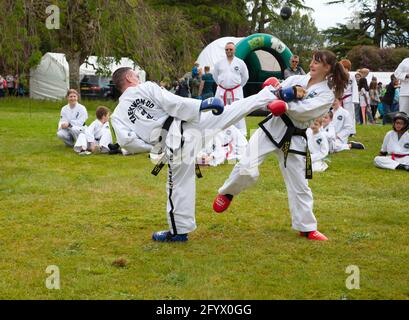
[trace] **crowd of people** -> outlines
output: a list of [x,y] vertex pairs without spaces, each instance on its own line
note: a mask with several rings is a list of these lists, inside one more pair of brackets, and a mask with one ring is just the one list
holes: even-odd
[[17,96],[24,96],[25,92],[25,90],[22,82],[19,75],[18,74],[14,75],[9,74],[4,77],[0,74],[0,98],[8,96],[10,97]]
[[[226,57],[215,65],[212,76],[217,86],[215,96],[206,90],[206,83],[211,76],[207,66],[203,76],[200,66],[196,64],[192,70],[192,79],[196,79],[197,91],[189,97],[175,94],[152,82],[140,83],[138,76],[131,68],[120,68],[113,73],[113,82],[121,93],[118,105],[110,118],[110,110],[102,106],[97,109],[95,121],[89,126],[84,125],[88,117],[86,108],[78,102],[79,94],[74,90],[69,90],[67,96],[68,104],[62,108],[57,135],[68,146],[81,155],[94,153],[125,154],[149,153],[154,165],[152,174],[157,175],[164,165],[168,164],[167,195],[167,218],[170,229],[154,233],[152,237],[154,241],[187,241],[189,233],[196,229],[195,212],[195,174],[201,176],[199,165],[215,166],[233,160],[236,164],[230,175],[218,192],[213,204],[213,210],[219,213],[226,211],[234,198],[254,183],[260,174],[258,168],[268,154],[273,153],[277,156],[287,189],[293,229],[299,231],[300,235],[311,240],[325,241],[329,239],[317,230],[317,222],[313,212],[312,192],[308,185],[308,181],[314,172],[322,172],[328,169],[328,154],[354,149],[364,150],[365,146],[359,142],[350,140],[356,133],[356,109],[360,111],[363,123],[372,122],[382,100],[397,85],[394,76],[384,95],[378,92],[379,86],[375,79],[368,85],[366,80],[369,70],[363,68],[353,77],[349,71],[351,63],[347,60],[337,61],[333,53],[325,50],[314,53],[308,74],[303,73],[291,75],[281,83],[275,78],[267,79],[258,94],[244,98],[242,89],[248,79],[248,71],[244,61],[234,56],[235,45],[230,42],[226,44]],[[409,170],[409,120],[407,114],[402,110],[392,115],[393,130],[387,133],[379,154],[373,161],[378,168]],[[244,117],[254,111],[262,109],[270,112],[247,142]],[[113,143],[110,127],[110,120],[118,142]],[[409,77],[409,65],[404,78],[400,80],[405,83]],[[298,58],[293,64],[293,72],[297,71]],[[406,107],[400,100],[400,108]]]

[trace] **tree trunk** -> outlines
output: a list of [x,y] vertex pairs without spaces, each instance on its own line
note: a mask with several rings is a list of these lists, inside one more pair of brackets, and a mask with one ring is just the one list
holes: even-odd
[[258,29],[258,33],[264,33],[265,31],[265,25],[267,18],[268,7],[267,6],[266,0],[262,0],[260,10],[260,17]]
[[256,32],[257,22],[257,18],[259,11],[259,0],[254,0],[254,6],[251,12],[251,16],[250,27],[251,33],[252,33]]
[[374,41],[377,46],[380,47],[381,45],[383,33],[382,26],[382,17],[383,15],[382,0],[377,0],[376,7],[375,15],[374,34]]
[[81,53],[79,52],[75,52],[66,55],[66,58],[69,65],[69,73],[70,89],[74,89],[78,91],[79,91],[80,87],[79,85],[80,83],[80,71],[81,57]]

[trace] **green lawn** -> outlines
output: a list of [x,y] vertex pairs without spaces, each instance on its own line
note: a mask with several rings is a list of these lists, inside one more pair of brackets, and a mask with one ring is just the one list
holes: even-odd
[[[163,244],[151,242],[151,232],[167,228],[166,217],[165,171],[156,178],[149,173],[152,167],[145,154],[130,157],[101,155],[81,157],[58,141],[55,133],[62,103],[33,101],[26,99],[1,99],[0,107],[0,298],[5,299],[409,299],[409,218],[408,173],[383,170],[374,167],[373,160],[389,127],[376,126],[358,127],[358,139],[366,145],[366,150],[345,152],[332,156],[329,170],[322,174],[316,174],[310,184],[314,194],[315,210],[320,230],[331,239],[327,242],[313,242],[299,237],[291,228],[285,187],[274,155],[261,166],[261,176],[257,184],[236,198],[229,212],[221,215],[213,214],[212,203],[217,191],[232,169],[232,165],[203,169],[204,178],[197,182],[197,229],[185,244]],[[61,290],[48,290],[45,285],[48,265],[56,265],[60,268]],[[345,283],[348,275],[345,270],[351,264],[360,268],[360,290],[347,290]],[[94,118],[94,112],[99,103],[95,101],[84,101],[90,115],[89,124]],[[248,123],[253,129],[262,118],[248,118]],[[117,259],[124,259],[124,267],[112,263]],[[112,111],[116,104],[104,102]]]

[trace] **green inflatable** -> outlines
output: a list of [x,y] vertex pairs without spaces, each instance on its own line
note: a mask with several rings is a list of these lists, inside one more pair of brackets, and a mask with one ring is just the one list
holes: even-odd
[[[285,68],[289,67],[289,63],[290,59],[293,55],[287,46],[280,40],[272,35],[259,33],[260,34],[255,34],[243,39],[236,44],[236,56],[245,61],[249,71],[249,79],[247,84],[244,88],[244,96],[248,96],[256,93],[260,91],[262,83],[268,78],[273,76],[283,80],[283,73]],[[255,51],[260,50],[266,51],[273,55],[279,64],[282,71],[273,71],[263,70],[259,59],[255,52]]]

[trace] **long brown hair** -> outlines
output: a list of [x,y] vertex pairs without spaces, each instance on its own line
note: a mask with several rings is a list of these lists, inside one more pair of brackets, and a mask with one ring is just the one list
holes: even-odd
[[334,53],[328,50],[320,50],[315,52],[314,52],[313,56],[316,61],[324,63],[324,65],[330,65],[331,67],[330,71],[328,75],[328,82],[330,87],[334,89],[335,96],[338,98],[342,98],[344,90],[348,83],[349,79],[349,75],[348,73],[340,62],[338,62]]

